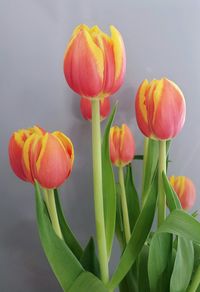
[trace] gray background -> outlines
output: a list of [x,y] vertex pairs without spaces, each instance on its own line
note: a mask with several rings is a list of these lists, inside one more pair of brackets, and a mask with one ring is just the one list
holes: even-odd
[[[103,0],[99,1],[89,0],[82,1],[52,0],[0,0],[0,97],[1,101],[0,128],[1,149],[0,154],[1,165],[0,180],[1,189],[0,210],[0,292],[14,291],[18,292],[25,291],[61,291],[49,267],[39,242],[35,219],[34,195],[32,186],[17,179],[8,166],[7,147],[9,137],[14,130],[38,124],[50,131],[60,129],[70,136],[74,143],[76,159],[72,175],[62,188],[62,198],[66,214],[73,229],[82,244],[86,244],[88,237],[94,233],[92,189],[90,124],[82,119],[79,112],[79,97],[70,90],[64,79],[62,67],[64,50],[74,27],[80,23],[91,25],[97,24],[108,33],[110,24],[115,25],[122,33],[126,47],[127,55],[127,71],[124,85],[119,92],[113,96],[112,101],[119,100],[119,111],[116,118],[117,123],[127,122],[136,136],[137,153],[141,153],[143,137],[137,129],[133,105],[134,96],[139,83],[145,78],[151,79],[166,76],[176,82],[184,92],[187,103],[187,119],[183,132],[174,140],[170,158],[174,161],[170,166],[170,174],[182,174],[191,177],[199,190],[200,139],[199,130],[200,116],[199,112],[200,102],[200,76],[199,72],[200,58],[200,0],[148,1],[141,0],[133,1]],[[139,163],[135,163],[134,173],[139,186],[141,174],[141,168]],[[110,269],[115,266],[119,254],[116,242]],[[199,208],[200,198],[198,198],[195,209]]]

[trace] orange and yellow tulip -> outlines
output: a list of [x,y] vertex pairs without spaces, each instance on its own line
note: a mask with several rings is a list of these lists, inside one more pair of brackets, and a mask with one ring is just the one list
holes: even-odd
[[[84,98],[82,97],[80,100],[80,110],[82,115],[85,120],[91,120],[92,118],[92,104],[91,106],[92,101],[90,99]],[[105,98],[100,100],[100,114],[101,120],[103,120],[109,115],[110,109],[110,101],[109,97],[107,97]]]
[[177,135],[181,130],[183,126],[185,121],[186,111],[186,107],[185,100],[183,94],[178,86],[173,82],[165,78],[159,80],[153,80],[149,82],[145,79],[140,86],[137,92],[135,102],[136,117],[138,125],[143,134],[148,137],[155,139],[162,140],[167,140],[171,139]]
[[112,94],[120,88],[123,82],[126,64],[125,49],[122,37],[118,30],[113,26],[110,27],[111,33],[111,37],[110,37],[99,29],[97,25],[91,28],[83,24],[82,24],[75,28],[70,41],[67,47],[64,57],[64,73],[66,80],[69,85],[75,92],[84,97],[95,98],[103,98]]
[[110,129],[109,146],[110,144],[110,155],[111,161],[114,165],[118,167],[122,167],[126,165],[132,161],[134,157],[135,151],[135,143],[133,135],[131,131],[127,125],[122,123],[122,127],[115,126]]
[[74,153],[73,146],[69,138],[62,133],[58,131],[51,133],[46,132],[37,127],[32,128],[27,130],[23,129],[16,132],[11,137],[9,145],[9,155],[11,167],[16,175],[23,180],[34,183],[34,179],[38,181],[42,187],[50,189],[59,187],[68,177],[70,174],[72,169],[74,158]]
[[192,181],[192,180],[187,177],[183,176],[171,176],[170,178],[170,182],[176,193],[179,199],[182,206],[182,208],[187,210],[192,208],[195,202],[196,198],[196,192],[195,187]]

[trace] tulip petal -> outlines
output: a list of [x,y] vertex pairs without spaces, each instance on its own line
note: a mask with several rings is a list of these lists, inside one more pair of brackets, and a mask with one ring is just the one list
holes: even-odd
[[88,29],[81,28],[83,29],[78,30],[77,35],[74,35],[73,39],[70,44],[65,55],[64,60],[64,71],[66,79],[70,87],[79,94],[83,96],[92,97],[97,96],[102,89],[103,81],[103,76],[104,64],[103,55],[101,50],[95,43],[90,35]]

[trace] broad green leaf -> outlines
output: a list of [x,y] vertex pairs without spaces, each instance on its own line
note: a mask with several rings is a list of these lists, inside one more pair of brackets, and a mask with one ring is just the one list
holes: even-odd
[[162,280],[162,276],[168,264],[171,257],[172,243],[172,238],[170,234],[159,234],[155,233],[151,241],[149,251],[148,266],[149,284],[150,282],[151,291],[155,291],[154,292],[158,291],[159,284]]
[[98,277],[99,277],[99,265],[98,260],[96,256],[95,250],[95,246],[93,238],[90,238],[90,239],[84,251],[80,260],[80,262],[85,270],[89,272],[90,272]]
[[115,231],[116,209],[116,197],[115,180],[112,166],[110,158],[109,141],[109,135],[111,126],[114,119],[117,108],[116,104],[109,118],[105,129],[102,145],[102,169],[103,189],[104,205],[105,227],[107,250],[108,257],[109,259],[111,253],[114,235]]
[[60,226],[62,233],[64,239],[67,245],[71,250],[73,253],[77,258],[79,260],[83,253],[83,251],[79,243],[75,237],[73,233],[67,223],[65,219],[61,204],[60,202],[58,190],[56,188],[54,191],[55,196],[55,200]]
[[148,264],[149,246],[146,244],[145,244],[139,256],[138,265],[138,277],[139,291],[142,291],[149,292],[150,290],[148,276]]
[[128,272],[132,266],[143,247],[143,246],[151,228],[154,216],[157,196],[157,176],[155,176],[145,203],[143,209],[142,209],[134,228],[130,239],[122,255],[119,263],[108,285],[109,289],[114,289],[122,280]]
[[36,181],[35,186],[35,192],[36,206],[37,220],[39,232],[40,237],[43,248],[54,273],[56,276],[60,284],[64,291],[68,291],[69,287],[72,285],[79,275],[84,269],[64,241],[59,238],[55,233],[50,222],[49,217],[47,213],[46,207],[43,201],[38,183]]
[[193,217],[187,213],[183,210],[175,210],[170,213],[170,214],[159,228],[157,232],[160,233],[170,233],[178,236],[183,237],[186,239],[194,241],[196,243],[200,244],[200,223]]
[[135,224],[139,215],[140,211],[139,201],[138,196],[134,183],[132,175],[132,168],[130,163],[126,168],[125,186],[126,192],[127,201],[129,218],[130,225],[131,231],[132,231]]
[[123,224],[122,213],[120,198],[120,194],[121,190],[120,185],[118,182],[116,185],[116,199],[117,203],[116,214],[116,221],[115,230],[117,238],[120,244],[121,249],[124,250],[125,246],[126,246],[126,242],[125,237]]
[[192,241],[189,241],[186,239],[179,237],[178,239],[178,243],[176,256],[173,270],[170,283],[170,292],[175,292],[186,291],[190,281],[193,269],[194,259],[194,251]]
[[97,278],[92,274],[88,272],[82,272],[67,292],[109,292],[103,283]]
[[119,285],[119,288],[120,292],[139,292],[137,282],[133,274],[133,273],[132,269],[131,269],[124,278]]

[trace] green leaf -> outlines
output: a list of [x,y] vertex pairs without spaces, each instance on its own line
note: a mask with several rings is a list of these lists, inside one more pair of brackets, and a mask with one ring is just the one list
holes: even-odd
[[175,292],[186,291],[187,288],[190,282],[191,277],[193,269],[194,259],[194,251],[192,241],[189,241],[186,239],[179,237],[178,240],[177,252],[175,260],[174,267],[171,278],[170,285],[170,292]]
[[151,228],[154,216],[157,196],[157,176],[155,176],[148,195],[147,199],[135,225],[130,239],[121,257],[119,264],[112,277],[108,285],[109,289],[113,289],[120,283],[132,266],[140,252],[143,246]]
[[120,198],[120,194],[121,190],[120,185],[118,182],[116,185],[116,199],[117,203],[116,214],[116,223],[115,230],[117,238],[120,244],[121,249],[124,250],[125,246],[126,246],[126,242],[125,237],[123,224],[122,213]]
[[90,292],[88,291],[95,292],[108,292],[107,288],[104,285],[101,281],[92,274],[88,272],[84,272],[79,275],[79,276],[67,292]]
[[74,282],[80,273],[84,271],[82,266],[65,243],[63,239],[62,241],[55,233],[50,222],[47,212],[46,207],[43,201],[38,183],[36,181],[35,186],[35,192],[36,206],[37,220],[39,232],[40,237],[43,248],[54,273],[56,276],[60,284],[64,291],[68,291],[69,288]]
[[134,160],[143,160],[144,156],[142,155],[135,155],[133,159]]
[[115,105],[106,125],[105,131],[102,144],[102,169],[103,189],[104,205],[105,227],[107,250],[108,257],[109,259],[111,253],[114,235],[115,231],[116,209],[116,197],[115,180],[112,166],[110,158],[109,141],[109,135],[111,126],[114,119],[117,108],[117,105]]
[[149,253],[148,266],[149,284],[150,282],[151,291],[159,291],[158,289],[159,285],[162,280],[162,276],[168,264],[171,257],[172,243],[172,238],[170,234],[160,234],[155,233],[151,241],[150,246]]
[[191,240],[199,244],[200,244],[200,223],[193,217],[187,213],[183,210],[175,210],[170,213],[170,214],[159,228],[157,232],[162,233],[169,233],[186,238],[186,239]]
[[142,291],[149,292],[150,290],[148,276],[148,260],[149,250],[149,246],[145,244],[139,256],[138,265],[138,277],[139,291]]
[[140,209],[138,196],[134,183],[132,175],[132,168],[130,163],[126,168],[125,186],[126,192],[127,201],[129,218],[130,226],[132,232],[133,228],[134,227],[140,212]]
[[95,250],[95,246],[93,238],[90,238],[90,239],[86,247],[80,260],[80,262],[85,270],[89,272],[90,272],[98,277],[99,277],[100,273],[99,272],[99,264],[98,260],[96,256]]
[[73,233],[67,223],[65,219],[60,201],[59,196],[58,190],[56,188],[54,191],[56,207],[57,209],[58,217],[63,237],[67,245],[71,250],[73,253],[79,260],[82,255],[83,253],[83,251],[79,243],[75,237]]

